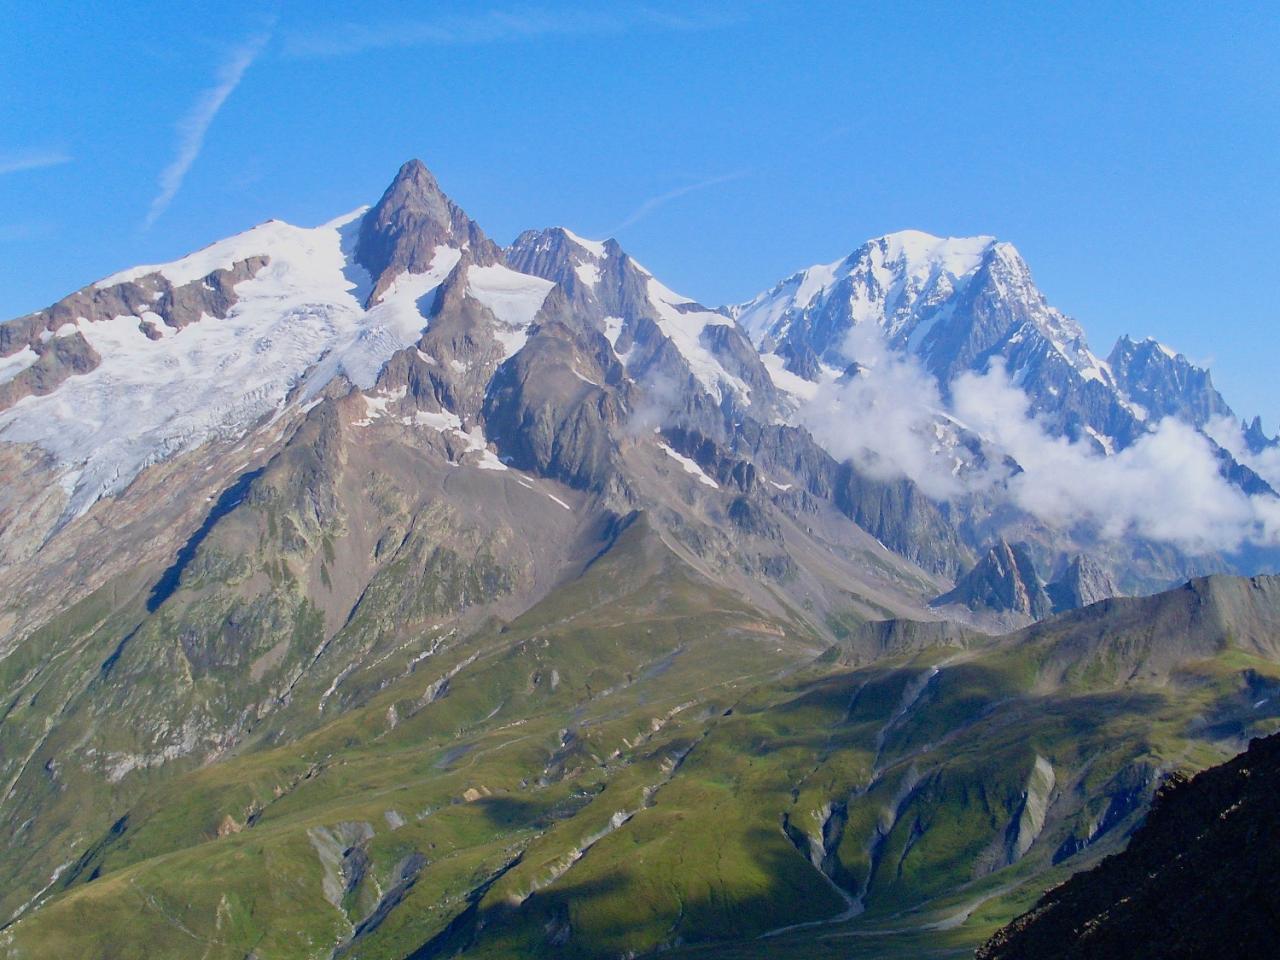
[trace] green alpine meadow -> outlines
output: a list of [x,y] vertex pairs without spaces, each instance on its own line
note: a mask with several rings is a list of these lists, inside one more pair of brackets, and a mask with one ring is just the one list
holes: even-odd
[[1280,19],[1263,7],[1115,9],[1086,0],[1056,7],[525,0],[219,6],[123,2],[14,9],[0,40],[0,499],[0,960],[1193,960],[1268,956],[1280,939],[1280,439],[1274,432],[1275,157]]

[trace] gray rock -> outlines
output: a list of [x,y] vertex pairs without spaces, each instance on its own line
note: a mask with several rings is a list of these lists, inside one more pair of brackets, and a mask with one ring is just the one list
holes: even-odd
[[959,603],[973,610],[986,609],[1000,612],[1009,611],[1024,614],[1038,620],[1051,613],[1052,604],[1037,574],[1033,560],[1025,544],[1010,544],[1001,538],[991,547],[980,561],[960,579],[952,590],[937,597],[930,604],[936,607]]
[[443,193],[434,177],[420,161],[415,159],[404,164],[379,201],[362,219],[355,249],[355,260],[369,272],[374,284],[366,305],[376,304],[396,276],[403,272],[425,273],[435,256],[436,248],[441,245],[468,250],[474,263],[488,265],[502,261],[501,251],[466,214],[462,209]]
[[1086,555],[1081,554],[1074,557],[1060,577],[1045,588],[1051,600],[1054,613],[1080,608],[1120,594],[1108,572],[1096,561]]

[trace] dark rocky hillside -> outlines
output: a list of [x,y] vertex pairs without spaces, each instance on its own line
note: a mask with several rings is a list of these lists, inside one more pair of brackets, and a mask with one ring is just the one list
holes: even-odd
[[1173,776],[1158,793],[1151,812],[1126,849],[1046,894],[1034,908],[1001,930],[976,952],[979,960],[1095,960],[1173,960],[1187,958],[1275,956],[1280,947],[1280,805],[1280,734],[1254,740],[1243,755],[1191,778]]

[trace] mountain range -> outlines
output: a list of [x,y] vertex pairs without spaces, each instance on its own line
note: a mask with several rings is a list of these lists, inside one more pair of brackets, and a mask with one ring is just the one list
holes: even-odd
[[909,230],[868,241],[843,260],[798,272],[745,304],[710,308],[671,290],[613,241],[589,241],[562,227],[528,231],[501,248],[412,160],[375,204],[311,229],[270,221],[169,264],[129,268],[0,328],[0,874],[0,949],[6,956],[229,957],[631,956],[710,943],[715,956],[812,956],[858,939],[880,955],[975,945],[1056,881],[1121,847],[1165,776],[1224,759],[1278,724],[1280,586],[1265,574],[1280,557],[1280,462],[1258,419],[1241,423],[1203,370],[1161,343],[1122,338],[1105,360],[1091,352],[1080,325],[1048,304],[1016,249],[992,238],[944,239]]

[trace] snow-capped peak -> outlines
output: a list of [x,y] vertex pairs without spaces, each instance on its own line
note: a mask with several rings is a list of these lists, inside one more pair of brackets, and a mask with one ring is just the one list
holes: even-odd
[[[906,273],[919,276],[937,269],[956,277],[962,277],[976,270],[989,250],[997,244],[996,237],[980,236],[963,238],[935,236],[918,230],[903,230],[874,239],[863,247],[877,247],[883,251],[885,262],[899,264]],[[1013,245],[1001,244],[1010,250]]]
[[805,314],[833,308],[847,312],[852,323],[872,322],[884,327],[891,337],[915,327],[919,310],[953,294],[964,279],[971,277],[997,247],[1007,247],[1014,258],[1018,256],[1011,246],[998,244],[994,237],[943,238],[915,230],[904,230],[869,240],[846,257],[833,263],[817,265],[796,273],[772,289],[731,310],[757,344],[769,337],[778,340],[785,336],[792,323]]
[[570,241],[587,252],[593,257],[598,259],[606,257],[605,241],[589,240],[578,235],[566,227],[555,227]]
[[75,326],[101,360],[92,371],[68,378],[50,394],[26,397],[0,413],[0,440],[37,443],[63,464],[62,484],[70,497],[63,516],[79,516],[99,499],[124,489],[143,468],[214,439],[232,439],[282,409],[294,387],[305,382],[302,398],[314,395],[340,374],[364,389],[371,386],[389,356],[415,342],[426,324],[425,301],[461,258],[459,249],[438,245],[424,271],[389,278],[380,300],[365,309],[371,278],[352,256],[363,213],[358,210],[311,229],[272,220],[172,262],[122,271],[97,283],[99,290],[158,273],[177,288],[249,258],[265,259],[265,266],[234,286],[234,301],[223,318],[208,316],[175,330],[154,313],[79,319]]

